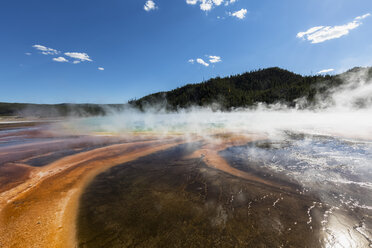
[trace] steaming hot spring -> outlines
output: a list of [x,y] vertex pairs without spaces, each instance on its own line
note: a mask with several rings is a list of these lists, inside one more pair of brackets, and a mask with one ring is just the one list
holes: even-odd
[[345,110],[309,111],[259,107],[253,110],[238,110],[230,113],[214,112],[207,109],[196,109],[172,114],[166,113],[139,112],[130,110],[107,117],[76,119],[47,123],[26,123],[16,127],[9,124],[0,130],[0,244],[4,247],[32,247],[36,244],[47,247],[257,247],[264,245],[268,247],[369,247],[372,243],[372,173],[371,169],[372,153],[370,115],[367,110],[353,111],[345,114]]

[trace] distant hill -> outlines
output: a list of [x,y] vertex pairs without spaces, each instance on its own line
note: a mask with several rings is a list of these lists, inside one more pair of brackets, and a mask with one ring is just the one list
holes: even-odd
[[356,67],[342,74],[333,76],[328,75],[324,76],[319,75],[315,76],[304,76],[276,67],[248,72],[223,78],[217,77],[201,83],[193,84],[188,84],[182,87],[166,92],[160,92],[149,95],[139,99],[129,101],[128,104],[108,104],[104,105],[94,104],[57,104],[53,105],[39,104],[15,103],[0,103],[0,116],[34,116],[38,117],[75,116],[90,116],[105,115],[113,111],[119,111],[124,109],[127,105],[144,110],[150,107],[172,111],[193,106],[213,106],[218,109],[225,110],[242,107],[249,107],[259,103],[273,104],[274,103],[282,103],[292,107],[296,105],[296,100],[302,98],[306,99],[308,106],[314,103],[315,96],[318,94],[326,95],[327,91],[344,83],[343,78],[362,70],[367,70],[370,79],[372,76],[372,68],[362,68]]
[[104,105],[94,104],[40,104],[18,103],[8,103],[0,102],[0,116],[15,116],[30,117],[28,116],[37,117],[52,117],[75,116],[94,116],[105,115],[112,111],[119,111],[124,108],[124,104],[108,104]]
[[[133,100],[128,103],[141,109],[149,107],[156,106],[164,107],[170,110],[175,110],[181,108],[186,108],[192,106],[210,106],[217,103],[219,108],[223,110],[229,110],[233,108],[244,107],[248,107],[260,102],[262,103],[271,104],[279,102],[291,106],[295,106],[295,100],[301,98],[306,98],[309,104],[312,103],[316,94],[325,92],[329,89],[343,84],[342,75],[331,76],[329,75],[323,76],[319,75],[315,76],[303,76],[277,67],[273,67],[222,78],[218,77],[198,84],[189,84],[179,88],[166,92],[161,92],[149,95],[137,100]],[[346,73],[357,71],[362,68],[355,68]],[[372,69],[368,68],[371,76]]]

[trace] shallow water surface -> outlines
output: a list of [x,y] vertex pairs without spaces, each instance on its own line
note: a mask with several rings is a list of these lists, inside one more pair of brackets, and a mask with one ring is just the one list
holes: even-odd
[[285,179],[303,186],[301,194],[305,195],[309,193],[316,195],[319,199],[307,210],[309,214],[309,222],[313,222],[312,217],[312,212],[319,208],[327,210],[321,216],[322,236],[323,247],[372,247],[372,168],[372,142],[340,139],[334,137],[318,136],[289,136],[285,140],[256,142],[240,147],[233,147],[223,152],[223,155],[229,158],[231,164],[238,169],[246,171],[255,171],[264,177]]
[[199,144],[181,145],[176,148],[154,154],[113,168],[97,177],[88,188],[82,197],[78,220],[78,238],[80,247],[267,247],[315,247],[320,246],[319,235],[320,224],[314,222],[310,227],[307,223],[309,218],[306,210],[318,199],[309,195],[305,196],[294,190],[288,191],[247,181],[208,167],[199,159],[186,158]]

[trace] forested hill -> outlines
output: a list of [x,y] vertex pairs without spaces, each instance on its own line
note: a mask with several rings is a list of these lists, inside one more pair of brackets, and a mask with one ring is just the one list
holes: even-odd
[[68,116],[87,116],[106,115],[115,112],[120,112],[129,105],[144,110],[150,107],[165,109],[172,111],[193,106],[213,106],[218,109],[225,110],[241,107],[248,107],[258,103],[265,103],[270,104],[279,102],[291,106],[295,106],[296,99],[305,98],[309,104],[313,103],[316,95],[320,93],[324,96],[327,91],[344,83],[344,79],[354,73],[357,75],[361,72],[367,73],[368,77],[372,80],[372,67],[366,68],[354,68],[342,74],[333,76],[303,76],[280,68],[275,67],[222,78],[218,77],[198,84],[189,84],[179,88],[166,92],[161,92],[146,96],[140,99],[129,101],[128,104],[109,104],[105,105],[93,104],[60,104],[48,105],[44,104],[0,103],[0,116],[26,116],[45,117]]
[[[216,103],[224,110],[240,107],[246,107],[251,106],[259,102],[270,104],[279,102],[293,106],[295,105],[295,100],[304,97],[311,103],[317,93],[322,93],[333,87],[338,86],[343,83],[341,75],[333,76],[328,75],[326,76],[302,76],[280,68],[275,67],[222,78],[218,77],[198,84],[189,84],[179,88],[166,92],[161,92],[149,95],[137,100],[132,100],[129,103],[141,109],[145,109],[149,106],[158,106],[165,107],[170,110],[175,110],[181,108],[186,108],[192,106],[205,106],[212,105]],[[358,70],[360,68],[355,68],[346,73]],[[369,67],[370,76],[372,71]]]

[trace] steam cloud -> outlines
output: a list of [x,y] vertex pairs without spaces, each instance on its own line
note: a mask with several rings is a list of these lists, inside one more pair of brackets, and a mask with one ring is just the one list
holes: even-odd
[[301,107],[307,104],[305,99],[298,99],[296,108],[291,108],[278,104],[269,105],[261,104],[249,109],[236,109],[230,112],[213,111],[213,107],[195,107],[178,111],[174,113],[169,113],[164,110],[159,111],[159,107],[155,106],[148,107],[146,111],[142,112],[129,107],[120,112],[114,112],[110,116],[89,118],[71,122],[80,129],[90,131],[114,132],[119,133],[145,131],[160,134],[178,133],[186,135],[194,134],[203,136],[219,132],[231,132],[248,135],[255,133],[266,135],[270,138],[277,138],[284,132],[288,132],[327,135],[339,135],[345,137],[364,139],[372,139],[372,83],[368,76],[368,69],[361,69],[347,73],[343,76],[344,84],[327,92],[329,97],[317,96],[317,104],[310,109]]

